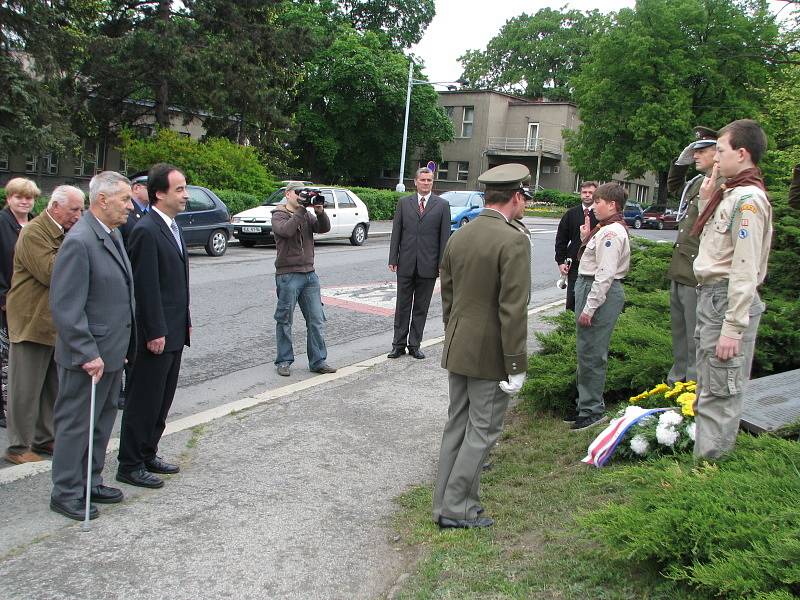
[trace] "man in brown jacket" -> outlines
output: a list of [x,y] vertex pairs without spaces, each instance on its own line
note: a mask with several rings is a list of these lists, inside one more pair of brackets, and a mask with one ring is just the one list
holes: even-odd
[[314,269],[314,247],[313,234],[330,232],[331,225],[322,203],[313,203],[313,214],[306,209],[307,202],[297,194],[306,187],[300,182],[289,181],[284,192],[286,202],[272,212],[272,229],[277,249],[275,264],[276,289],[278,300],[275,311],[277,355],[275,363],[279,376],[289,376],[294,357],[292,342],[292,324],[295,307],[299,304],[307,325],[307,354],[309,369],[319,374],[332,373],[337,370],[326,363],[327,351],[324,338],[324,315],[321,302],[320,283]]
[[54,188],[48,208],[23,228],[17,241],[11,287],[7,297],[7,311],[10,345],[9,360],[8,447],[5,457],[7,461],[16,464],[42,460],[41,454],[52,455],[54,435],[53,422],[53,408],[58,390],[58,381],[54,355],[56,334],[49,306],[49,286],[55,258],[63,240],[65,232],[81,218],[84,205],[84,193],[77,188],[65,185]]
[[522,186],[530,177],[528,169],[522,164],[507,164],[492,168],[479,177],[479,182],[486,184],[485,208],[471,225],[457,231],[448,241],[442,261],[441,274],[443,317],[446,332],[441,365],[448,371],[450,403],[440,449],[437,480],[433,501],[433,520],[442,528],[490,527],[494,520],[484,516],[479,496],[481,470],[488,453],[500,435],[510,395],[521,390],[527,370],[527,307],[530,291],[531,240],[516,222],[524,213],[527,192]]

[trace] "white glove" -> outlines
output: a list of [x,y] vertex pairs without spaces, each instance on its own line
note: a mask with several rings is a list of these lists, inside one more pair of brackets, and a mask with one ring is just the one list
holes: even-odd
[[685,147],[675,162],[675,166],[682,166],[694,164],[694,160],[693,156],[695,151],[692,143]]
[[502,391],[510,395],[514,394],[520,391],[526,378],[526,374],[525,372],[514,375],[508,375],[508,381],[503,381],[499,382],[499,386]]

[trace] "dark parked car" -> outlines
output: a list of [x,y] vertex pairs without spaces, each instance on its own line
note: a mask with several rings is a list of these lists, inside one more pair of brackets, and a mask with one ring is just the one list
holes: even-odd
[[176,220],[180,226],[187,247],[204,247],[207,254],[211,256],[221,256],[226,252],[228,241],[232,235],[233,227],[230,222],[230,215],[226,206],[218,196],[208,189],[200,186],[188,185],[189,198],[185,210],[176,216]]
[[644,222],[644,212],[639,204],[629,202],[624,206],[623,216],[626,224],[636,229],[640,229]]
[[676,212],[663,206],[651,206],[644,210],[644,219],[643,226],[653,228],[660,230],[677,228]]

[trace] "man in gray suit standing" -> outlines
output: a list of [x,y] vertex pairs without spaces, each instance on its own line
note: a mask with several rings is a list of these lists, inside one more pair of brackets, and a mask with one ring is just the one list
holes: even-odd
[[[51,510],[76,520],[84,519],[87,452],[92,452],[91,501],[102,503],[119,503],[123,496],[119,489],[103,485],[102,472],[108,443],[117,410],[116,402],[120,389],[123,366],[126,360],[132,360],[135,349],[134,297],[132,269],[123,247],[118,227],[126,222],[132,207],[130,181],[119,173],[107,171],[94,176],[89,185],[90,208],[65,238],[54,263],[50,292],[50,308],[57,333],[55,355],[58,370],[59,390],[54,409],[55,440],[52,470]],[[92,379],[97,383],[93,447],[88,449],[88,433]],[[90,519],[98,516],[97,507],[90,505]]]
[[442,198],[432,194],[433,172],[427,168],[419,168],[415,177],[416,194],[401,198],[397,203],[391,235],[388,269],[397,274],[397,292],[392,349],[387,358],[397,358],[404,354],[407,346],[410,355],[418,359],[426,358],[420,348],[428,310],[444,249],[450,234],[450,215],[449,204]]

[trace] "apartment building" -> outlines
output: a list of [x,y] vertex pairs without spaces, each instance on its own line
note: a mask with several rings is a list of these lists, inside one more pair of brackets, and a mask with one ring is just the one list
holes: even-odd
[[[554,189],[564,192],[578,191],[581,180],[596,179],[592,173],[576,173],[570,165],[564,148],[563,129],[575,130],[580,124],[576,105],[569,102],[552,102],[544,100],[531,100],[493,91],[439,91],[439,102],[453,122],[455,139],[442,147],[442,161],[437,167],[435,187],[436,191],[480,189],[477,179],[482,172],[497,165],[513,162],[525,164],[532,174],[531,189]],[[641,179],[631,179],[620,173],[612,178],[625,187],[631,200],[646,204],[651,203],[656,196],[656,179],[653,173]],[[397,180],[396,167],[394,172],[384,169],[379,182],[380,187],[393,187]],[[421,155],[418,163],[423,166],[429,161]],[[413,178],[406,181],[407,189],[413,187]]]

